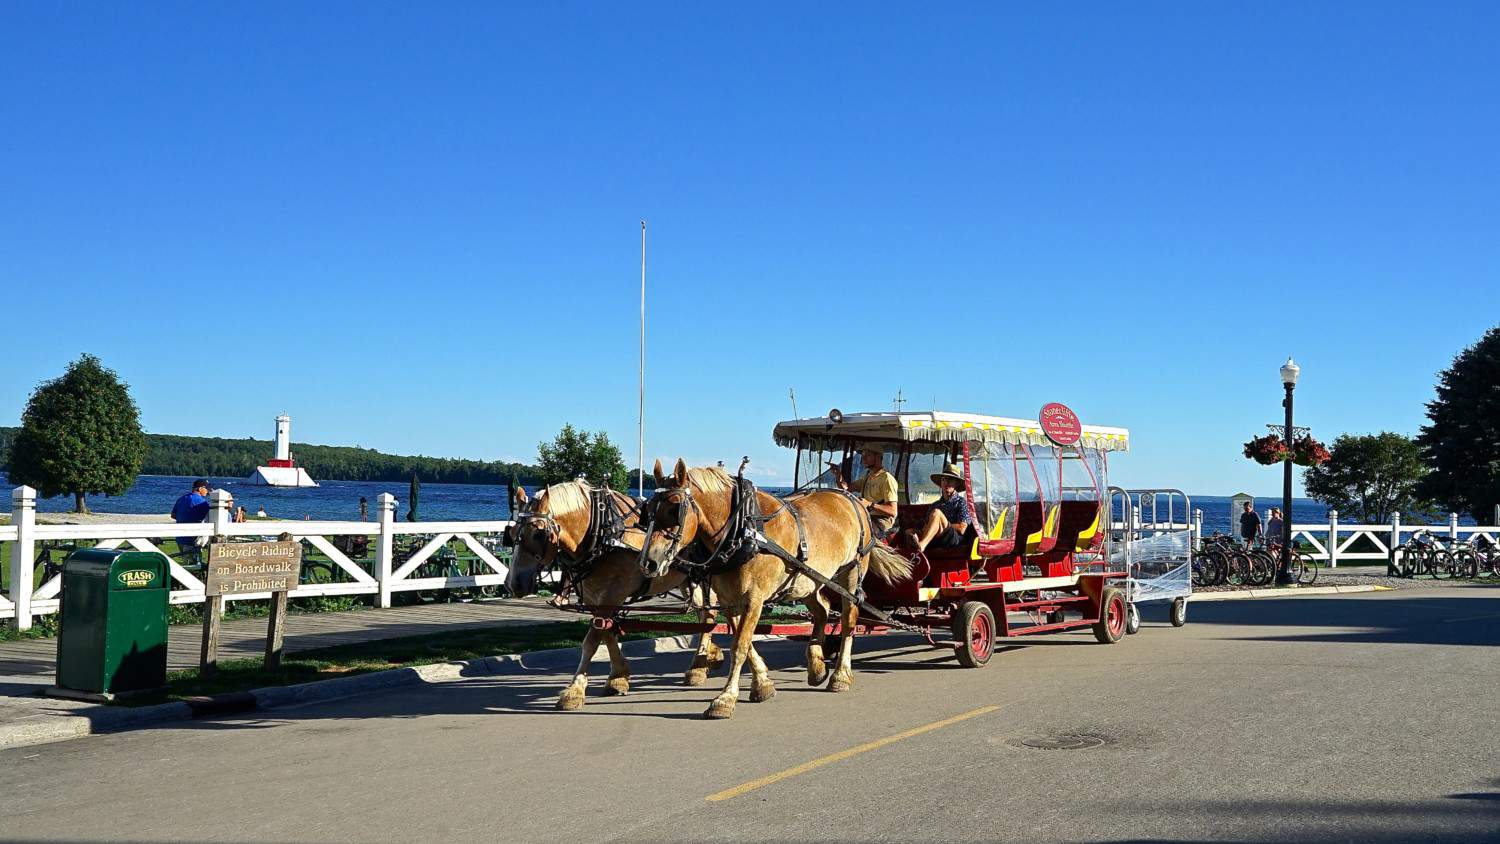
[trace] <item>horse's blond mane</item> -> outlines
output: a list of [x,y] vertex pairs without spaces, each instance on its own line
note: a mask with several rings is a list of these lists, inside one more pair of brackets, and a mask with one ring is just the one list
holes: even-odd
[[570,481],[563,483],[549,486],[538,496],[539,504],[545,504],[545,511],[556,517],[565,518],[582,513],[587,514],[590,505],[588,494],[582,482]]
[[733,488],[733,481],[726,471],[717,467],[704,467],[700,468],[687,468],[689,482],[703,491],[709,493],[729,493]]

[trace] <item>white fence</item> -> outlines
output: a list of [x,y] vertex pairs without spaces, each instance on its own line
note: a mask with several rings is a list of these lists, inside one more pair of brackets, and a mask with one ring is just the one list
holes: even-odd
[[[156,542],[169,537],[194,537],[199,539],[244,537],[271,538],[286,533],[318,550],[347,579],[337,582],[302,584],[289,597],[374,594],[376,607],[390,607],[393,593],[405,591],[485,587],[503,585],[508,569],[480,538],[503,531],[510,521],[396,522],[396,499],[386,492],[377,496],[377,521],[263,521],[236,523],[231,520],[228,493],[220,489],[210,493],[210,521],[199,524],[151,523],[75,525],[36,524],[36,491],[24,486],[12,491],[12,525],[0,526],[0,543],[10,544],[9,594],[0,596],[0,619],[13,619],[17,629],[31,628],[34,618],[58,611],[61,574],[36,585],[37,545],[50,540],[95,541],[95,547],[108,549],[126,546],[145,551],[161,551]],[[416,576],[437,551],[455,540],[461,542],[482,562],[483,573],[449,576]],[[171,604],[204,602],[204,582],[174,559],[170,566],[172,585]],[[330,536],[374,536],[373,556],[364,567],[336,547]],[[397,562],[398,537],[406,538],[407,553]],[[236,596],[235,601],[271,597],[267,594]],[[412,535],[429,536],[420,547],[410,547],[422,540]]]
[[[1482,527],[1460,525],[1457,514],[1449,514],[1447,525],[1403,524],[1399,513],[1393,515],[1391,523],[1379,525],[1340,524],[1337,510],[1329,510],[1327,523],[1311,524],[1291,524],[1293,542],[1302,541],[1312,549],[1307,555],[1313,559],[1327,562],[1328,567],[1337,567],[1340,562],[1370,561],[1394,562],[1399,558],[1401,545],[1414,534],[1423,530],[1452,541],[1470,541],[1476,536],[1486,534],[1500,542],[1500,526]],[[1202,538],[1202,510],[1194,510],[1194,538]],[[1352,549],[1362,540],[1366,547],[1373,546],[1374,550],[1356,551]],[[1496,520],[1500,522],[1500,505],[1496,506]]]

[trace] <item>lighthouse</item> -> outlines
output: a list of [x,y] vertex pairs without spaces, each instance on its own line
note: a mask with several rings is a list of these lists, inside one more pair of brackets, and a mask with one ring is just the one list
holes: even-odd
[[260,466],[246,481],[251,484],[284,487],[317,487],[317,483],[311,479],[306,470],[296,465],[291,453],[290,442],[290,415],[282,414],[275,418],[274,454],[267,465]]

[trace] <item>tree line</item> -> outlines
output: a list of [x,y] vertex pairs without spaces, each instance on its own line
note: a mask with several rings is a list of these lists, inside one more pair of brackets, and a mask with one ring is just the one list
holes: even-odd
[[[384,454],[370,448],[297,444],[292,453],[298,465],[304,467],[314,479],[369,481],[408,481],[415,473],[423,482],[444,483],[505,484],[514,478],[522,483],[538,483],[542,479],[536,467],[521,463]],[[269,440],[185,436],[165,434],[145,434],[146,450],[138,474],[219,477],[247,477],[271,456],[274,444]],[[10,447],[21,429],[0,427],[0,471],[10,471]]]

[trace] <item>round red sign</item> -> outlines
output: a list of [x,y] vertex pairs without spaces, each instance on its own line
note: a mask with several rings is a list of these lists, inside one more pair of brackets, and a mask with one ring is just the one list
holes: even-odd
[[1059,446],[1070,446],[1076,444],[1081,438],[1081,425],[1077,416],[1070,408],[1060,403],[1053,402],[1044,405],[1039,414],[1039,422],[1047,438]]

